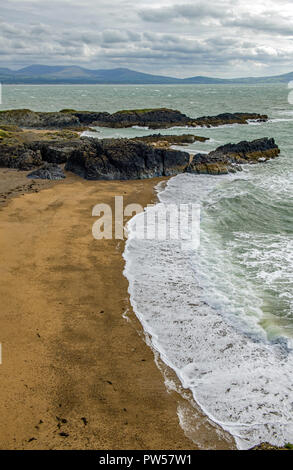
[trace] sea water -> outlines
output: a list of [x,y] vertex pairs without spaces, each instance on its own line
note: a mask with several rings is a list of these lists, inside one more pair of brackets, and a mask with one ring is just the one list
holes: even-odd
[[131,137],[153,133],[179,134],[190,133],[210,137],[206,143],[196,142],[182,149],[193,153],[210,151],[223,144],[265,137],[274,137],[281,150],[280,157],[267,163],[243,166],[243,171],[234,175],[216,176],[183,174],[170,179],[165,188],[158,188],[158,202],[167,205],[193,203],[201,206],[200,245],[197,249],[182,250],[181,240],[143,240],[136,238],[133,228],[138,219],[134,219],[129,223],[129,236],[125,250],[125,274],[129,281],[129,290],[132,305],[145,330],[150,336],[153,348],[159,352],[163,361],[175,371],[183,386],[191,391],[196,402],[211,420],[233,435],[238,447],[245,449],[264,441],[279,445],[293,441],[293,176],[292,168],[293,148],[292,134],[293,108],[288,101],[288,87],[284,84],[248,86],[232,85],[102,86],[4,86],[2,109],[26,107],[37,110],[58,110],[62,108],[88,109],[112,112],[121,109],[153,107],[163,106],[177,109],[193,117],[228,112],[256,112],[269,114],[269,122],[196,129],[178,128],[156,131],[140,127],[125,129],[96,128],[98,132],[88,134],[99,138],[108,137]]

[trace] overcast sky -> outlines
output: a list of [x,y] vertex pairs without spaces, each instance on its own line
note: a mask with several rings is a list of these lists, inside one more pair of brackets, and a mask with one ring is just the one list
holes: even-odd
[[293,1],[283,0],[146,0],[6,0],[0,8],[0,67],[10,67],[15,68],[38,63],[52,65],[79,65],[89,68],[103,68],[126,67],[145,72],[185,77],[199,75],[207,75],[221,77],[257,76],[293,72]]

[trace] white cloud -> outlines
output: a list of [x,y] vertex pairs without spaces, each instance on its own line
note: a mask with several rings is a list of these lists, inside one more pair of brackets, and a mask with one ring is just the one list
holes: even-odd
[[218,76],[234,76],[270,74],[292,71],[293,67],[293,4],[285,0],[168,0],[140,2],[132,0],[116,0],[111,3],[105,0],[49,0],[10,0],[1,7],[0,42],[1,66],[19,67],[36,63],[51,64],[74,64],[97,68],[123,66],[147,72],[184,76],[202,74]]

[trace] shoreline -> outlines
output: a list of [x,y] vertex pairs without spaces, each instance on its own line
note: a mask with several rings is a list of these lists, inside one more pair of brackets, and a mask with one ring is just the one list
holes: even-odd
[[[86,181],[68,174],[67,180],[60,182],[49,182],[38,193],[28,192],[10,200],[0,211],[1,222],[0,235],[3,266],[1,273],[0,295],[3,300],[1,330],[3,361],[0,370],[3,386],[0,392],[1,423],[0,428],[1,449],[194,449],[199,448],[185,434],[180,426],[177,413],[189,404],[177,393],[166,389],[163,376],[154,361],[153,351],[147,344],[141,325],[132,311],[129,301],[127,280],[123,275],[124,261],[122,257],[124,242],[117,240],[94,240],[90,230],[95,219],[91,216],[92,207],[99,202],[112,203],[115,195],[124,195],[126,203],[137,202],[144,206],[154,200],[154,186],[162,179],[129,181]],[[205,423],[206,417],[198,426],[207,448],[231,448],[210,424]]]

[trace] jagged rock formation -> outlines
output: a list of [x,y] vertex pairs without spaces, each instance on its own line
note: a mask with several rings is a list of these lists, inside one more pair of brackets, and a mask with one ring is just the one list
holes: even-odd
[[277,157],[280,151],[274,140],[275,139],[262,138],[250,142],[244,141],[237,144],[228,144],[220,147],[208,154],[196,154],[186,169],[187,172],[197,174],[225,174],[229,172],[236,172],[240,164],[264,162],[270,159]]
[[70,127],[71,128],[80,126],[80,123],[78,119],[74,114],[57,112],[48,113],[44,112],[35,112],[28,109],[21,109],[17,110],[0,111],[0,128],[3,125],[14,125],[25,128],[46,129],[54,129]]
[[164,148],[168,148],[172,145],[184,145],[193,143],[196,141],[204,142],[210,139],[208,137],[198,136],[192,134],[172,135],[152,134],[154,135],[136,137],[131,140],[141,141],[154,146]]
[[11,145],[5,144],[0,144],[0,167],[12,168],[16,168],[22,170],[29,170],[40,166],[43,162],[41,153],[38,149],[34,150],[30,148],[30,147],[20,143],[20,144]]
[[137,126],[146,126],[153,129],[166,128],[177,126],[207,127],[238,123],[239,124],[247,124],[250,120],[265,121],[269,118],[265,115],[253,113],[226,113],[215,116],[209,116],[192,119],[179,111],[165,108],[159,108],[157,109],[125,110],[114,113],[67,110],[63,110],[59,112],[34,112],[27,109],[0,111],[0,127],[7,125],[12,125],[26,128],[49,129],[72,128],[78,129],[87,126],[98,126],[118,128]]
[[40,141],[32,142],[29,146],[32,150],[36,151],[40,151],[42,156],[42,160],[51,163],[62,164],[67,162],[68,158],[72,155],[74,151],[78,151],[83,145],[86,139],[74,139],[69,141],[65,140],[55,141]]
[[189,161],[190,157],[188,153],[174,150],[156,148],[137,141],[125,139],[107,139],[103,140],[91,139],[83,139],[82,145],[72,153],[68,159],[65,167],[67,171],[71,171],[86,179],[138,179],[173,175],[184,171]]
[[[168,148],[170,144],[178,139],[182,144],[182,139],[188,141],[194,139],[194,136],[148,136],[143,138],[127,139],[98,139],[86,137],[69,139],[61,133],[61,137],[56,138],[56,133],[49,141],[47,132],[34,134],[30,131],[15,133],[13,138],[3,138],[0,142],[0,166],[25,170],[30,170],[42,166],[45,162],[53,164],[66,164],[66,169],[75,173],[87,179],[135,179],[174,175],[181,172],[218,174],[222,174],[237,170],[241,164],[262,162],[275,157],[280,153],[274,139],[263,138],[250,142],[243,142],[222,146],[208,154],[196,154],[192,160],[188,153]],[[162,137],[167,139],[164,144]]]
[[28,178],[37,179],[42,179],[57,180],[64,179],[65,175],[62,169],[57,164],[53,163],[45,163],[44,165],[28,174],[27,176]]
[[190,125],[194,127],[217,127],[222,125],[241,124],[246,124],[251,121],[264,122],[268,120],[268,115],[262,115],[254,113],[223,113],[216,116],[206,116],[193,119]]

